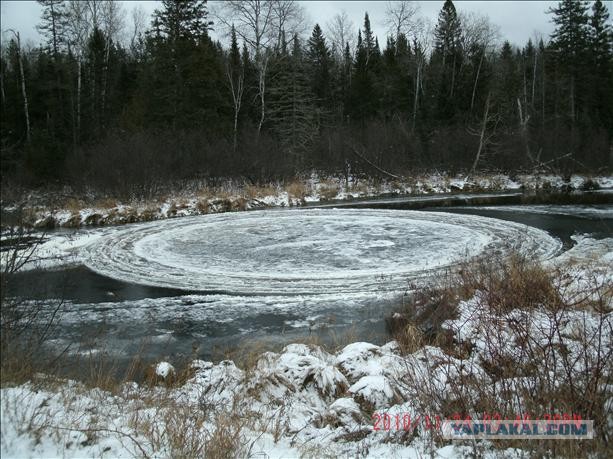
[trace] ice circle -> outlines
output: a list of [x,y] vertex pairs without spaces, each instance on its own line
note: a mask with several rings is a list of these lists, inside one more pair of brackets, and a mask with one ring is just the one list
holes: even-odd
[[393,292],[406,289],[408,281],[434,275],[455,265],[462,260],[485,254],[516,249],[545,258],[555,255],[561,249],[561,242],[541,230],[512,222],[479,216],[438,212],[362,209],[298,209],[232,213],[180,218],[134,225],[113,231],[84,248],[84,263],[97,273],[127,282],[194,291],[221,292],[242,295],[287,295],[329,293]]

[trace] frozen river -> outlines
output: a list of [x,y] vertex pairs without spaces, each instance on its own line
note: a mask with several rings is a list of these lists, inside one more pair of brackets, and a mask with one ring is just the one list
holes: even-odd
[[59,349],[71,344],[73,353],[103,352],[121,358],[142,351],[146,357],[176,359],[195,354],[202,358],[220,358],[225,348],[258,341],[280,344],[316,334],[324,340],[334,340],[348,332],[360,340],[385,341],[384,316],[399,303],[408,286],[440,275],[464,259],[517,249],[548,259],[572,245],[571,234],[588,232],[599,238],[613,236],[613,206],[541,206],[463,207],[425,211],[404,211],[402,201],[387,201],[386,209],[352,208],[286,209],[199,216],[89,231],[96,236],[75,248],[73,262],[55,269],[22,274],[20,292],[52,302],[54,298],[64,298],[64,314],[53,344]]

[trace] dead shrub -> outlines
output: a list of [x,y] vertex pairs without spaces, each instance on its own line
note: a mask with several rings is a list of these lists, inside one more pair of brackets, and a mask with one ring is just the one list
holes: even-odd
[[484,294],[484,301],[491,307],[500,312],[507,312],[513,309],[526,309],[530,310],[541,307],[554,308],[560,307],[561,301],[560,295],[553,282],[552,273],[545,269],[538,261],[520,253],[514,252],[506,258],[482,258],[465,265],[459,271],[459,286],[463,298],[469,298],[477,290]]
[[[609,305],[612,291],[606,277],[559,268],[547,268],[531,258],[515,253],[505,258],[491,258],[464,264],[458,272],[450,276],[451,281],[417,290],[398,313],[388,321],[388,328],[406,353],[415,352],[416,330],[432,330],[425,333],[426,343],[440,347],[447,357],[430,366],[426,374],[414,373],[405,380],[405,386],[420,412],[435,412],[447,417],[457,414],[479,420],[484,413],[500,413],[503,419],[514,419],[518,414],[529,413],[533,418],[545,415],[579,414],[581,418],[594,420],[595,440],[590,442],[559,442],[544,440],[528,442],[493,442],[498,447],[518,447],[536,457],[575,457],[587,454],[606,457],[607,446],[611,441],[608,425],[613,397],[613,322]],[[439,386],[430,382],[442,376],[450,387],[442,393]],[[447,326],[445,317],[462,319]],[[466,327],[474,331],[467,335],[459,333]],[[454,316],[461,313],[460,306],[468,316]],[[573,289],[568,285],[581,285],[580,289]],[[471,300],[462,305],[461,300]]]
[[338,195],[339,191],[339,186],[338,182],[336,182],[330,179],[326,179],[320,183],[319,192],[320,195],[323,200],[329,200],[334,199]]
[[81,200],[74,198],[68,198],[65,202],[63,206],[65,209],[70,211],[74,213],[77,213],[86,206],[84,204]]
[[258,186],[249,184],[245,187],[244,192],[245,196],[250,199],[254,199],[261,198],[268,196],[273,196],[279,193],[278,192],[277,188],[272,185]]
[[208,199],[199,198],[197,201],[196,206],[197,209],[200,214],[208,214],[210,210],[210,206],[208,200]]
[[295,180],[285,185],[285,191],[292,197],[298,199],[302,201],[309,194],[310,194],[305,183],[299,180]]
[[101,198],[93,202],[93,208],[109,209],[117,207],[117,200],[109,197],[105,197],[107,198]]

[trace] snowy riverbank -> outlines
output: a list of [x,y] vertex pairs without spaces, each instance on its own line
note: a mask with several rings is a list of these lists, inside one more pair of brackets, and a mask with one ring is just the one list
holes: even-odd
[[519,175],[512,178],[504,174],[469,177],[438,175],[399,178],[394,180],[380,180],[352,177],[347,181],[344,177],[323,177],[313,174],[289,183],[278,183],[265,186],[254,186],[231,181],[221,186],[208,186],[206,182],[194,182],[159,199],[141,200],[120,200],[107,196],[74,197],[70,190],[54,193],[39,194],[32,192],[17,200],[3,202],[3,212],[9,214],[21,209],[24,225],[46,229],[60,227],[100,226],[157,220],[176,217],[271,207],[286,207],[331,201],[337,201],[388,196],[419,195],[433,195],[458,192],[546,191],[568,191],[601,188],[613,188],[613,176],[590,177],[575,175],[565,178],[559,175]]
[[[547,303],[535,309],[515,307],[502,310],[491,302],[491,292],[477,291],[472,297],[457,304],[455,316],[441,324],[449,337],[447,344],[419,346],[409,351],[393,341],[381,346],[357,341],[336,351],[327,351],[316,345],[290,344],[278,353],[266,352],[240,368],[230,360],[215,363],[195,360],[182,372],[175,372],[170,363],[160,362],[155,368],[154,386],[125,381],[111,392],[89,388],[73,381],[51,380],[41,375],[26,384],[1,388],[1,457],[141,457],[214,456],[222,450],[229,457],[356,457],[460,457],[478,453],[485,457],[521,457],[551,446],[535,443],[516,444],[514,448],[485,441],[454,443],[441,439],[437,426],[428,425],[436,416],[447,417],[457,412],[479,418],[478,408],[522,414],[530,410],[534,416],[567,410],[553,399],[539,407],[532,404],[545,382],[552,397],[571,382],[583,398],[588,388],[601,397],[602,409],[597,425],[598,433],[613,426],[613,391],[605,376],[610,375],[613,347],[613,299],[611,295],[613,239],[594,240],[584,236],[576,238],[577,246],[546,263],[561,301],[557,308]],[[390,414],[394,423],[386,428],[381,421],[381,415]],[[503,362],[512,362],[510,375],[501,371]],[[570,455],[581,442],[567,444]],[[402,421],[410,418],[413,427],[405,428]],[[586,418],[578,404],[572,407]],[[523,300],[518,287],[517,301]],[[568,398],[570,405],[581,402]]]

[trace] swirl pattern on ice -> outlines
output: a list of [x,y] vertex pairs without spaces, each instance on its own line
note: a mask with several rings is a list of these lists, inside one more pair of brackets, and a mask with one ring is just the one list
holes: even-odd
[[543,231],[516,223],[478,216],[432,212],[361,209],[301,209],[297,210],[231,213],[166,220],[131,226],[113,232],[84,247],[85,264],[98,273],[124,281],[194,291],[210,291],[243,294],[291,295],[300,294],[378,292],[400,291],[406,288],[408,280],[436,274],[464,259],[491,252],[504,252],[514,247],[535,253],[542,258],[552,257],[560,248],[562,244]]

